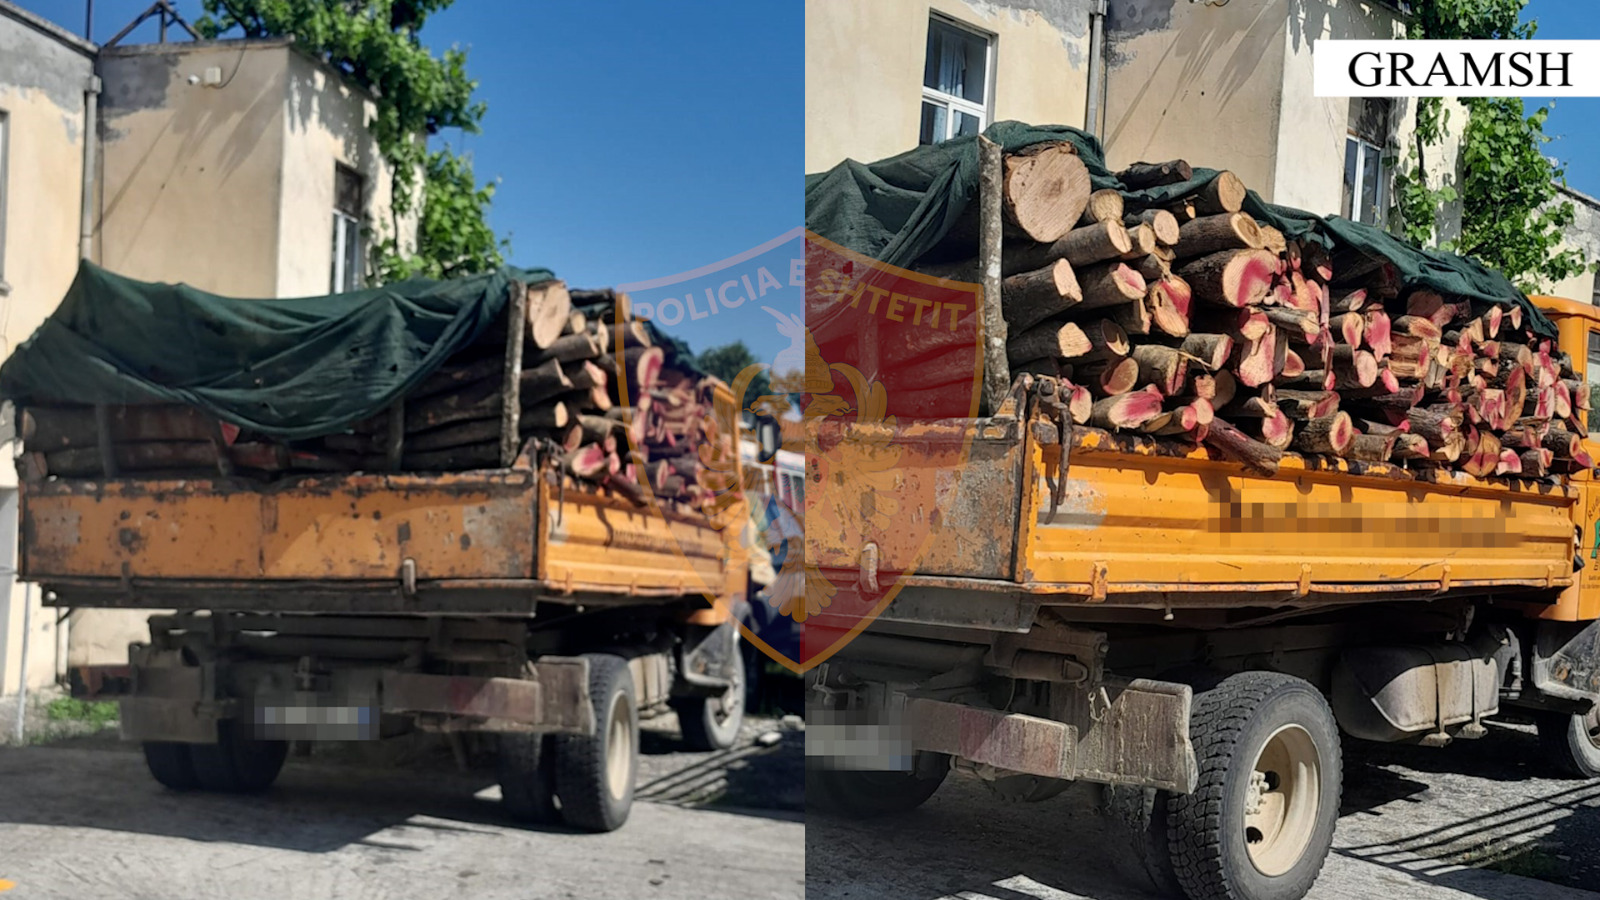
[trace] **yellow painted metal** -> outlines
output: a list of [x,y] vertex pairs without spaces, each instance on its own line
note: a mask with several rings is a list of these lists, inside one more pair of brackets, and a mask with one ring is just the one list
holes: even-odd
[[[1582,496],[1573,509],[1573,524],[1579,531],[1581,539],[1578,551],[1586,563],[1585,568],[1576,574],[1577,583],[1563,591],[1556,603],[1548,606],[1532,606],[1525,609],[1530,616],[1557,621],[1587,621],[1600,618],[1600,511],[1600,485],[1588,471],[1573,474],[1570,479]],[[1559,347],[1568,354],[1580,381],[1588,383],[1588,347],[1591,334],[1600,333],[1600,309],[1591,304],[1555,297],[1535,296],[1530,299],[1544,311],[1557,327]],[[1585,434],[1583,443],[1590,454],[1600,458],[1600,445]]]
[[530,499],[532,472],[438,474],[434,475],[354,475],[308,478],[265,487],[228,479],[64,481],[23,484],[22,570],[25,578],[76,577],[219,579],[389,579],[399,577],[403,559],[414,559],[417,579],[532,577],[535,520]]
[[650,595],[704,594],[715,597],[724,587],[724,532],[688,518],[599,495],[584,493],[569,483],[563,491],[541,479],[539,487],[539,506],[545,511],[540,521],[542,554],[537,577],[557,592],[596,592]]
[[[1041,477],[1029,497],[1025,582],[1077,586],[1093,600],[1120,592],[1204,590],[1206,586],[1325,592],[1325,585],[1420,582],[1463,583],[1486,580],[1511,581],[1534,587],[1567,584],[1571,573],[1573,492],[1568,488],[1482,481],[1463,476],[1436,483],[1304,468],[1290,456],[1276,477],[1248,476],[1236,465],[1196,457],[1163,457],[1080,446],[1073,450],[1061,506],[1048,524],[1048,489]],[[1043,448],[1034,446],[1035,467],[1043,472]]]

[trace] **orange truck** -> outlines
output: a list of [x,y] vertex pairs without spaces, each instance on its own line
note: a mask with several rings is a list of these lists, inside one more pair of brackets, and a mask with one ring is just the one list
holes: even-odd
[[[744,710],[744,673],[734,613],[746,595],[748,558],[739,540],[747,513],[737,490],[707,514],[635,502],[571,480],[556,458],[540,458],[530,443],[509,467],[473,471],[315,474],[277,478],[22,477],[20,571],[57,608],[151,609],[149,641],[131,645],[127,664],[87,666],[72,672],[78,696],[120,700],[123,738],[141,742],[153,777],[173,789],[262,790],[276,779],[291,740],[372,740],[414,730],[485,734],[498,749],[498,775],[505,804],[516,817],[606,831],[622,825],[632,804],[641,717],[676,709],[688,744],[701,749],[727,748],[736,739]],[[726,385],[717,385],[721,457],[737,464],[738,416]]]
[[[1276,475],[1091,429],[1076,428],[1064,445],[1054,418],[1024,398],[989,418],[892,425],[850,424],[817,438],[824,447],[853,435],[867,445],[899,448],[892,505],[911,519],[937,508],[942,526],[927,537],[908,529],[808,528],[806,560],[841,588],[830,610],[870,609],[880,573],[905,573],[875,622],[810,673],[808,805],[861,815],[907,810],[929,798],[950,771],[976,776],[1007,797],[1041,801],[1078,780],[1100,783],[1126,820],[1156,881],[1195,900],[1299,898],[1310,888],[1330,847],[1341,791],[1341,736],[1440,746],[1485,735],[1484,720],[1514,708],[1533,715],[1553,761],[1582,776],[1600,776],[1600,489],[1590,472],[1539,481],[1475,478],[1459,472],[1338,461],[1313,465],[1289,455]],[[1570,300],[1534,298],[1559,328],[1559,343],[1589,385],[1600,378],[1600,310]],[[854,490],[847,478],[808,484],[814,504],[847,501]]]

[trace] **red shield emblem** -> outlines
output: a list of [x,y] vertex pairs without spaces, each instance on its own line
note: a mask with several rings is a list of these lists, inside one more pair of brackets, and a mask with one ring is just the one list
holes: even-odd
[[[965,427],[955,444],[926,438],[945,431],[932,422],[976,416],[982,383],[980,286],[944,280],[893,267],[806,233],[805,358],[802,408],[805,440],[804,554],[784,565],[784,611],[802,625],[801,655],[791,665],[803,672],[828,658],[893,602],[904,576],[914,572],[941,524],[940,511],[954,485],[944,483],[966,456]],[[941,477],[921,477],[936,470]]]

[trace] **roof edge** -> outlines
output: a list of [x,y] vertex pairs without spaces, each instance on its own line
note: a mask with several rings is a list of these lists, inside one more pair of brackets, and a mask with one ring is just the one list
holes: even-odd
[[293,37],[272,37],[268,38],[242,38],[159,43],[123,44],[101,48],[101,54],[110,57],[148,55],[159,54],[163,55],[178,54],[221,48],[248,49],[272,49],[294,45]]
[[4,0],[0,0],[0,16],[13,19],[91,58],[95,56],[100,49],[97,45],[74,34],[55,23]]

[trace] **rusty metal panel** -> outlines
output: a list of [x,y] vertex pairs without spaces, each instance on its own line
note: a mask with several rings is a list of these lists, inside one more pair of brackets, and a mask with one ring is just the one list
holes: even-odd
[[62,481],[24,485],[22,537],[25,576],[34,579],[64,577],[238,579],[395,579],[405,559],[415,560],[417,579],[532,577],[535,543],[532,473],[513,471],[493,474],[347,475],[289,479],[268,485],[233,479]]
[[1076,751],[1076,730],[1064,723],[1036,717],[919,698],[908,702],[906,710],[915,749],[942,753],[1007,770],[1055,778],[1073,778],[1075,769],[1072,759]]
[[809,564],[839,568],[858,568],[866,544],[877,544],[878,570],[892,576],[908,571],[990,578],[1011,578],[1016,541],[1023,446],[1014,420],[910,421],[887,425],[842,424],[832,420],[808,420],[806,559]]
[[536,730],[567,733],[593,733],[593,715],[587,688],[587,660],[577,659],[540,662],[528,679],[439,675],[392,671],[384,673],[381,690],[383,711],[397,713],[427,713],[497,720],[531,726]]

